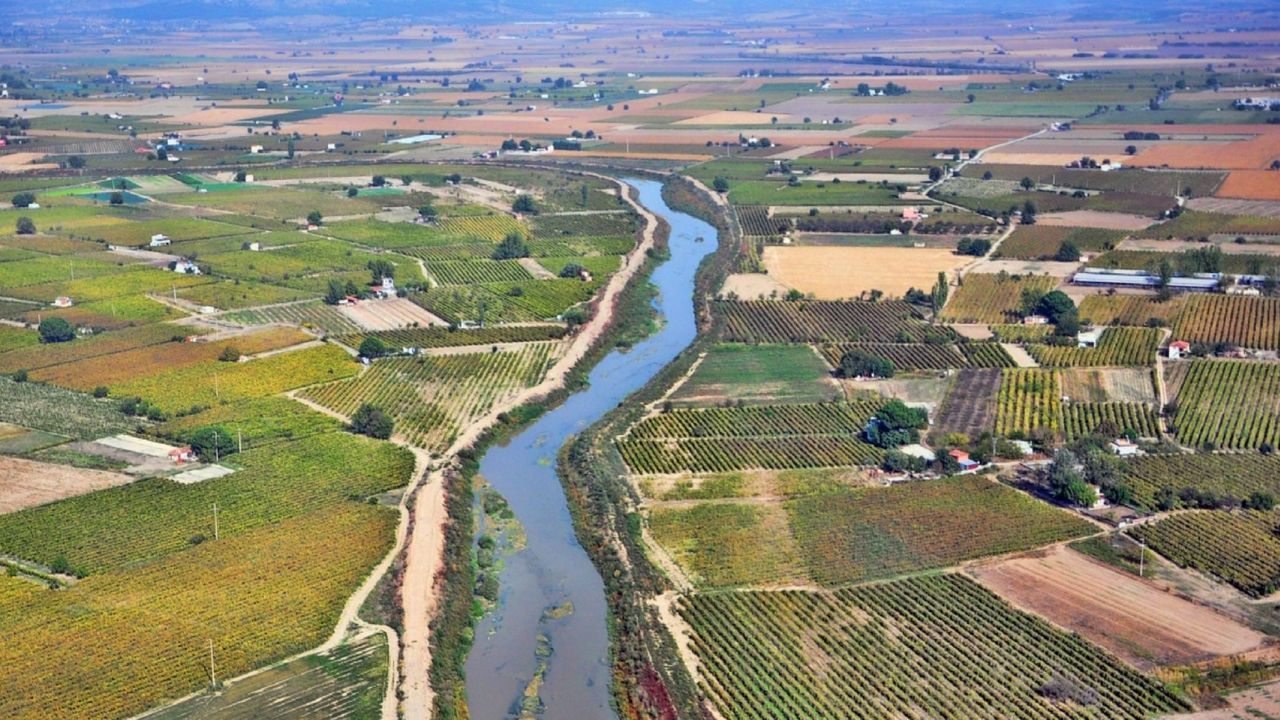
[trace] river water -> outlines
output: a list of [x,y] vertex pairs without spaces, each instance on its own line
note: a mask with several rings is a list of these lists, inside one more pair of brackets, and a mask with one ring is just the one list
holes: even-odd
[[[670,258],[655,269],[650,279],[659,292],[653,303],[664,319],[660,331],[628,350],[611,352],[591,371],[587,388],[575,394],[506,443],[492,447],[481,460],[480,474],[507,499],[527,537],[522,549],[503,557],[498,607],[477,624],[475,642],[466,665],[468,702],[473,720],[499,720],[515,715],[525,690],[538,667],[540,647],[547,663],[539,691],[546,720],[591,720],[615,717],[610,704],[610,674],[604,585],[590,559],[578,543],[556,467],[556,455],[570,436],[587,428],[672,361],[697,336],[693,302],[694,275],[702,258],[716,249],[716,229],[699,219],[670,209],[661,197],[661,183],[643,180],[628,180],[639,192],[641,204],[670,223]],[[571,602],[572,613],[543,615],[550,608],[565,607]]]

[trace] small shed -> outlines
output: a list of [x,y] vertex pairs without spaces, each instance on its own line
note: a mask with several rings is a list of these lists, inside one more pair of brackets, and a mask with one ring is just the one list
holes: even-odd
[[1167,354],[1168,358],[1172,360],[1177,360],[1189,354],[1191,349],[1190,343],[1182,340],[1178,340],[1170,343],[1168,347]]
[[173,242],[169,237],[161,233],[157,233],[152,235],[149,242],[149,247],[160,247],[169,245]]
[[51,303],[55,307],[62,308],[71,307],[73,304],[72,298],[68,296],[59,296]]
[[1137,444],[1127,439],[1122,438],[1118,438],[1108,444],[1108,448],[1112,454],[1122,457],[1129,457],[1136,456],[1139,450]]

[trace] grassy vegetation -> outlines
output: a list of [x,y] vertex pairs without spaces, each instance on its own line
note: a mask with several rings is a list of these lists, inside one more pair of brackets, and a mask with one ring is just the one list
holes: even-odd
[[20,383],[6,377],[0,377],[0,422],[18,424],[78,439],[94,439],[117,433],[134,431],[141,421],[123,415],[117,408],[115,402],[96,399],[88,395],[48,385],[28,382]]
[[706,357],[686,383],[673,394],[672,401],[682,404],[716,405],[728,402],[810,403],[832,400],[837,388],[826,378],[828,370],[816,353],[806,346],[780,345],[717,345]]

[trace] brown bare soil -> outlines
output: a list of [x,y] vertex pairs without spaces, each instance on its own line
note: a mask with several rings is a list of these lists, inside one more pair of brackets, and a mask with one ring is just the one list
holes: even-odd
[[132,482],[135,478],[119,473],[43,463],[10,457],[0,457],[0,514],[5,514],[75,496]]
[[390,330],[414,325],[429,326],[447,326],[447,323],[419,306],[402,297],[392,299],[363,301],[355,305],[338,307],[343,314],[366,330]]
[[999,369],[961,369],[942,404],[933,432],[940,436],[950,432],[963,432],[974,438],[994,423],[996,393],[1000,385],[1001,373]]
[[1037,217],[1037,222],[1045,225],[1058,226],[1087,227],[1134,231],[1143,229],[1155,223],[1152,219],[1143,216],[1121,213],[1087,210],[1077,210],[1054,213],[1042,214]]
[[1105,647],[1139,668],[1198,662],[1257,649],[1266,642],[1265,636],[1209,609],[1160,590],[1139,579],[1099,563],[1060,545],[1047,551],[970,567],[969,574],[1016,606],[1038,614]]

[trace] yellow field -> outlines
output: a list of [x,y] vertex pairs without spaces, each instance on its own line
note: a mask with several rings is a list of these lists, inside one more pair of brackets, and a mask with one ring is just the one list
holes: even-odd
[[970,259],[943,248],[841,247],[813,246],[769,246],[764,249],[763,259],[770,276],[789,287],[825,300],[853,298],[876,288],[889,296],[900,297],[911,287],[927,290],[935,284],[939,272],[946,272],[948,277]]

